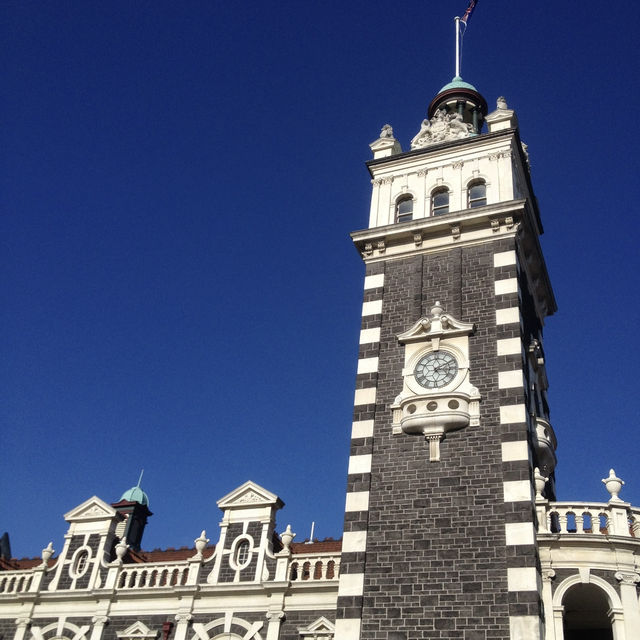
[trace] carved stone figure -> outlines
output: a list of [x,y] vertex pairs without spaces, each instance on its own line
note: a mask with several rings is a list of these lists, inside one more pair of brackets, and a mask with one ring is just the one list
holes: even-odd
[[380,138],[393,138],[393,130],[391,125],[387,124],[386,124],[381,128]]
[[501,96],[497,98],[497,109],[504,110],[508,108],[506,100],[503,96]]
[[411,140],[411,149],[419,149],[439,142],[456,139],[464,138],[470,135],[473,126],[464,122],[461,114],[457,113],[448,114],[443,110],[438,110],[430,120],[423,120],[420,130],[416,136]]

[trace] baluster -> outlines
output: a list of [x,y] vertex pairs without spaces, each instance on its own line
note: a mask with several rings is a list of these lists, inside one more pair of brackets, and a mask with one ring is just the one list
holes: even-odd
[[576,533],[581,534],[585,533],[584,532],[584,512],[576,512],[575,516],[576,524]]
[[[598,533],[603,534],[609,533],[610,521],[608,514],[605,512],[600,512],[598,516]],[[605,529],[605,531],[602,530]]]
[[566,510],[563,510],[563,511],[559,513],[559,525],[560,533],[566,533],[567,531],[567,514]]

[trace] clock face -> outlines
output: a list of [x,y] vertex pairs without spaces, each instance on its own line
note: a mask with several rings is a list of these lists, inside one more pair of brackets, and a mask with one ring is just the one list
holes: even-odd
[[414,371],[414,376],[417,382],[423,387],[429,389],[435,389],[443,387],[450,383],[455,377],[458,371],[458,364],[456,359],[451,353],[444,351],[435,351],[426,355],[419,360]]

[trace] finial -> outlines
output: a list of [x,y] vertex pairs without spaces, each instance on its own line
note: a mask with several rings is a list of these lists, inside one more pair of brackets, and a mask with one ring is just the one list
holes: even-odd
[[611,496],[609,502],[623,502],[619,497],[619,493],[622,487],[625,483],[621,478],[617,477],[613,468],[611,468],[609,472],[609,476],[602,480],[607,490]]
[[199,560],[203,559],[203,552],[207,545],[210,541],[206,536],[206,530],[202,530],[200,537],[196,538],[194,541],[196,552],[195,556],[192,558]]
[[544,500],[542,493],[546,484],[548,477],[543,476],[540,472],[539,468],[537,466],[534,470],[534,483],[536,491],[536,500]]
[[436,301],[434,306],[432,307],[431,312],[432,317],[438,318],[441,315],[443,311],[443,307],[442,307],[440,302]]
[[501,96],[497,98],[497,109],[501,110],[505,110],[508,108],[506,100],[503,96]]
[[49,560],[55,552],[53,548],[51,540],[48,545],[42,551],[42,567],[46,568]]
[[138,487],[136,488],[140,488],[141,484],[141,481],[144,473],[144,469],[142,469],[140,474],[138,482],[136,486]]
[[115,546],[116,560],[117,564],[122,565],[124,557],[127,552],[129,545],[125,541],[121,539],[119,543]]
[[288,551],[291,543],[296,534],[292,532],[291,526],[292,525],[288,524],[285,531],[281,535],[281,540],[283,544],[283,549]]

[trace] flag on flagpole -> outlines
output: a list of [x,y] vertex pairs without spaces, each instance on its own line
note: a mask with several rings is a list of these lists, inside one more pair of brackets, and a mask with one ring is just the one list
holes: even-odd
[[460,22],[464,23],[465,27],[467,26],[468,22],[472,15],[477,3],[477,0],[470,0],[469,4],[464,14],[460,20]]

